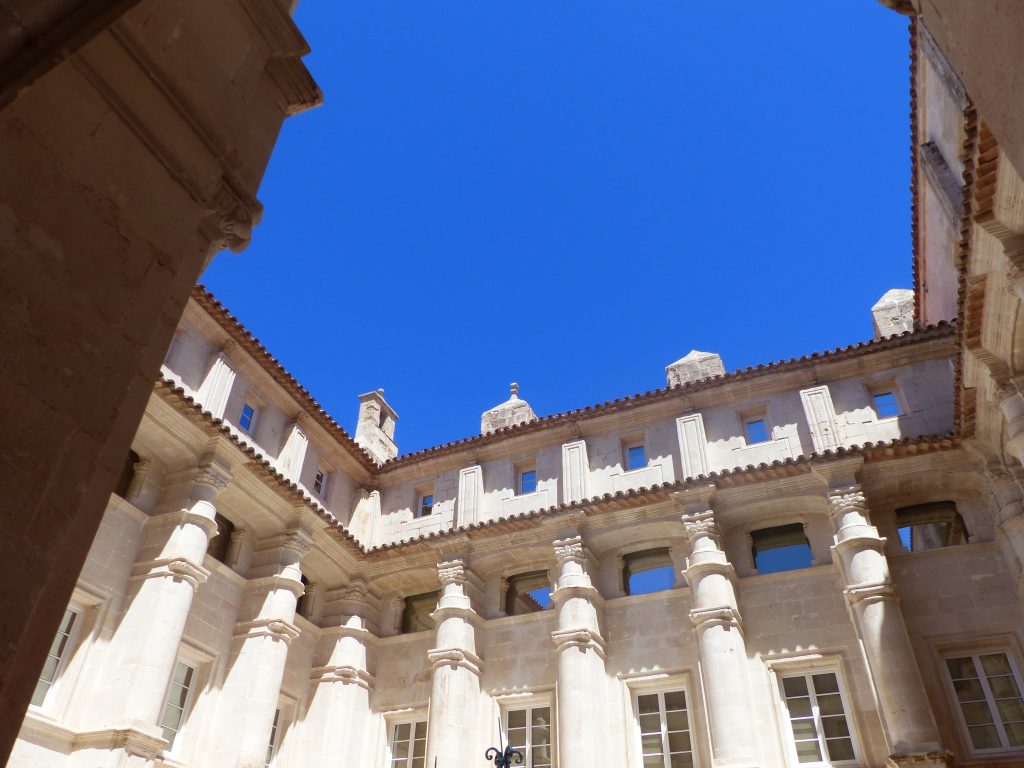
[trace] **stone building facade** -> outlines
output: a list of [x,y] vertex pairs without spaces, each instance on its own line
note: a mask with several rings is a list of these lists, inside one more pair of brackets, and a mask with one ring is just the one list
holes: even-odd
[[521,748],[531,768],[730,766],[1024,766],[1024,394],[1019,232],[1024,232],[1019,178],[919,19],[911,22],[914,115],[915,289],[887,292],[872,311],[876,338],[854,346],[730,373],[714,353],[693,352],[667,367],[664,389],[539,419],[514,385],[509,399],[482,415],[480,435],[415,453],[398,455],[395,412],[380,390],[360,396],[356,434],[348,435],[211,294],[197,287],[187,306],[33,697],[10,766],[450,768],[485,764],[484,749],[502,742]]

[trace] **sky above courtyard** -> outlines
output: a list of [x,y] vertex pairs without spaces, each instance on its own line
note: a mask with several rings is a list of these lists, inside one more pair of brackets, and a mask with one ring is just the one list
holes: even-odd
[[507,399],[512,380],[540,416],[665,386],[664,367],[694,349],[721,353],[728,371],[871,339],[870,307],[890,287],[911,287],[908,21],[871,0],[840,2],[707,3],[688,0],[402,0],[301,0],[295,18],[314,50],[305,61],[324,92],[325,105],[287,120],[259,192],[266,212],[248,251],[217,256],[201,279],[347,430],[354,431],[359,394],[380,387],[399,414],[396,439],[403,453],[479,433],[480,412]]

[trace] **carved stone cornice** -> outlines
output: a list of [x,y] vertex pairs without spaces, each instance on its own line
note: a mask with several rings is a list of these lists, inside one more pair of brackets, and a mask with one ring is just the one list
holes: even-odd
[[583,654],[589,650],[598,654],[602,659],[606,659],[606,643],[599,633],[588,628],[572,628],[552,631],[551,636],[558,652],[576,649]]
[[581,535],[577,535],[567,538],[553,541],[554,553],[560,566],[568,562],[575,562],[585,565],[585,551]]
[[146,579],[168,577],[188,583],[195,589],[209,578],[210,572],[201,565],[182,557],[172,557],[134,563],[129,582],[140,582]]
[[879,582],[856,584],[845,587],[843,592],[848,604],[852,605],[864,601],[875,602],[884,600],[893,601],[898,600],[893,584],[887,580]]
[[240,622],[235,625],[233,636],[235,638],[246,640],[253,638],[266,637],[289,644],[301,634],[300,630],[293,623],[280,619],[257,619],[252,621]]
[[429,649],[427,656],[434,670],[448,666],[453,669],[464,668],[478,676],[482,675],[483,664],[482,659],[468,650],[455,648]]
[[707,609],[694,609],[689,612],[689,616],[694,627],[700,629],[712,624],[738,628],[742,627],[742,619],[737,608],[729,606],[721,606]]
[[375,678],[366,671],[350,665],[340,665],[338,666],[328,666],[314,667],[311,672],[311,680],[314,684],[329,683],[340,683],[346,685],[355,685],[371,691],[375,684]]

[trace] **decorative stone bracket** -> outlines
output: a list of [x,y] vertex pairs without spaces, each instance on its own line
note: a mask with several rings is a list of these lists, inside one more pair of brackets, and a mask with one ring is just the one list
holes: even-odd
[[235,627],[234,638],[247,639],[261,637],[269,637],[276,641],[282,641],[288,644],[300,636],[300,631],[294,624],[278,619],[258,619],[253,621],[239,622]]
[[742,619],[738,609],[728,606],[719,607],[697,610],[691,610],[689,614],[693,626],[697,629],[702,629],[712,625],[724,626],[728,629],[734,627],[741,630],[742,624]]
[[478,676],[482,675],[483,667],[483,660],[471,652],[463,649],[450,648],[436,649],[428,651],[427,656],[434,670],[448,665],[451,669],[463,668]]
[[350,665],[326,666],[313,668],[310,679],[314,684],[327,683],[341,683],[346,685],[353,684],[368,690],[372,689],[375,684],[375,678],[367,672]]
[[207,569],[185,558],[166,558],[137,563],[133,566],[133,573],[129,581],[137,582],[152,578],[169,577],[189,583],[195,589],[206,581],[210,574]]
[[584,653],[590,650],[598,654],[603,660],[607,660],[606,645],[604,640],[598,633],[586,628],[558,630],[552,632],[551,636],[558,652],[575,648]]

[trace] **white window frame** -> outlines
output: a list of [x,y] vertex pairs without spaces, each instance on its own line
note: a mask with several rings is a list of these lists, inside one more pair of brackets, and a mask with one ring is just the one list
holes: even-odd
[[[941,657],[942,676],[945,682],[952,708],[956,713],[956,718],[960,726],[966,748],[972,755],[1019,754],[1024,750],[1024,746],[1001,746],[997,748],[985,749],[975,748],[950,674],[946,665],[946,659],[969,657],[975,664],[975,671],[978,672],[980,664],[978,657],[984,655],[1003,654],[1007,658],[1019,690],[1024,696],[1024,681],[1021,674],[1021,669],[1012,650],[1004,645],[995,645],[987,647],[983,644],[957,650],[947,650],[942,652]],[[997,710],[993,711],[994,700],[987,678],[980,674],[979,678],[989,711],[1001,740],[1005,745],[1007,741],[1001,718]]]
[[[74,604],[69,604],[62,615],[61,622],[69,611],[74,616],[65,644],[53,673],[53,678],[49,681],[48,686],[42,700],[39,704],[30,704],[30,709],[45,712],[52,710],[56,699],[55,689],[59,689],[59,684],[64,675],[71,656],[77,644],[78,639],[85,617],[85,609]],[[51,642],[50,648],[60,632],[58,626],[58,631]],[[38,677],[36,688],[43,678]],[[35,687],[32,694],[34,699],[35,693]],[[49,651],[46,657],[49,658]]]
[[[772,688],[775,699],[779,730],[785,744],[786,760],[788,765],[794,768],[826,768],[830,766],[853,766],[863,762],[860,734],[847,691],[842,661],[838,654],[830,655],[813,654],[802,656],[765,660],[772,677]],[[812,763],[801,763],[798,759],[788,705],[783,687],[783,678],[792,676],[830,673],[835,674],[854,753],[854,759],[833,762],[828,759],[819,717],[815,716],[815,726],[818,732],[819,746],[824,760]],[[817,711],[816,697],[811,706]]]
[[555,738],[556,730],[555,726],[556,718],[554,704],[550,697],[530,696],[526,698],[511,699],[501,702],[501,718],[502,738],[505,745],[510,744],[508,732],[508,716],[511,711],[526,711],[526,723],[527,743],[524,748],[523,763],[524,768],[534,768],[532,761],[532,714],[533,710],[543,708],[548,709],[550,720],[548,725],[549,733],[550,766],[554,768],[557,764],[557,752]]
[[[238,419],[238,424],[240,431],[249,436],[254,438],[258,427],[262,410],[257,401],[250,397],[243,398],[243,400]],[[243,424],[246,408],[250,408],[253,412],[248,429]]]
[[664,698],[665,693],[682,692],[686,699],[686,708],[691,759],[695,766],[703,765],[697,741],[698,732],[696,726],[697,714],[697,701],[692,687],[685,678],[659,679],[657,684],[630,685],[628,689],[632,719],[632,730],[634,742],[633,752],[636,766],[644,766],[642,732],[639,709],[639,696],[659,695],[659,709],[662,743],[662,755],[665,766],[669,766],[668,736]]
[[279,704],[275,711],[274,719],[272,724],[271,735],[268,745],[268,758],[266,762],[266,768],[272,768],[276,764],[280,749],[280,743],[284,722],[284,707]]
[[183,665],[192,669],[192,676],[183,705],[181,719],[170,744],[164,751],[165,755],[181,754],[182,744],[182,734],[185,730],[194,707],[196,691],[198,685],[201,668],[193,658],[179,654],[176,658],[172,672],[164,691],[157,727],[164,729],[163,720],[169,705],[168,698],[173,684],[173,674],[179,664]]
[[[426,730],[428,718],[426,712],[419,711],[415,713],[393,718],[385,717],[387,727],[386,736],[386,758],[385,762],[386,768],[413,768],[412,762],[414,758],[415,726],[419,723],[423,723]],[[411,725],[410,738],[410,754],[406,757],[404,765],[400,763],[396,764],[394,761],[393,748],[396,727],[407,723]],[[425,746],[423,760],[424,768],[426,768],[426,743]]]
[[[537,475],[536,465],[530,464],[521,465],[516,468],[516,487],[515,496],[523,496],[535,494],[539,489],[539,479]],[[534,487],[532,491],[525,491],[523,487],[523,476],[531,471],[534,475]]]
[[[651,459],[645,434],[621,437],[622,470],[624,474],[641,471],[651,466]],[[645,462],[642,466],[636,467],[630,467],[629,460],[629,454],[630,450],[637,447],[643,448]]]
[[[418,488],[415,495],[416,504],[413,510],[413,518],[420,519],[432,516],[437,503],[435,498],[435,491],[433,486]],[[422,512],[425,500],[428,496],[431,499],[430,512],[425,514]]]
[[[314,496],[322,501],[326,501],[332,488],[334,471],[327,465],[323,463],[318,463],[314,471],[313,480],[311,486]],[[322,476],[322,481],[320,491],[316,488],[318,476]]]

